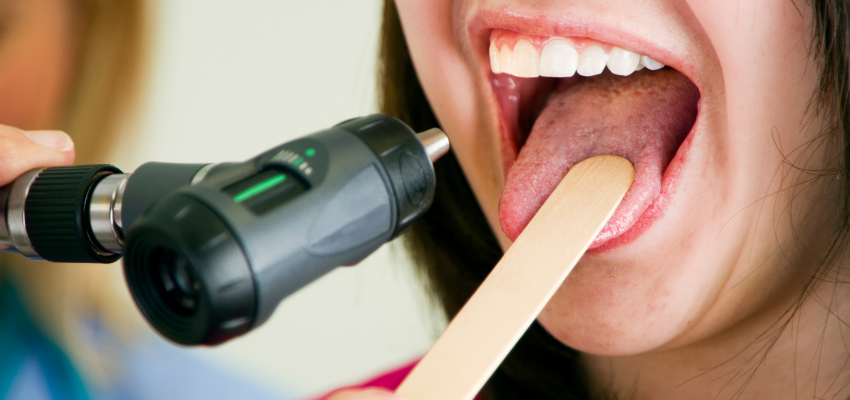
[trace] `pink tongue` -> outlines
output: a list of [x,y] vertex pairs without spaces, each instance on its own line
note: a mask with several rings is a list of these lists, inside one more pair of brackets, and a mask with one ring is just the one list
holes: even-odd
[[635,182],[613,216],[590,247],[597,247],[630,229],[660,192],[662,174],[694,123],[697,111],[698,89],[683,75],[670,68],[657,71],[640,71],[628,77],[622,77],[606,74],[587,79],[581,79],[553,97],[536,121],[526,142],[509,172],[499,207],[501,227],[511,240],[515,240],[572,166],[589,157],[608,154],[621,156],[630,160],[636,168]]

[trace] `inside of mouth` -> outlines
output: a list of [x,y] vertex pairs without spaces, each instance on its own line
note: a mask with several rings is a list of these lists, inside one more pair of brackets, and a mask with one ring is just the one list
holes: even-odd
[[617,76],[607,72],[593,77],[545,78],[519,78],[504,74],[493,74],[493,85],[502,107],[503,119],[503,156],[507,178],[500,205],[500,219],[503,231],[514,241],[573,164],[595,155],[610,154],[626,157],[636,166],[636,181],[619,208],[592,247],[596,247],[629,229],[659,193],[664,172],[695,123],[699,98],[698,89],[684,75],[668,67],[656,71],[638,71],[628,76]]

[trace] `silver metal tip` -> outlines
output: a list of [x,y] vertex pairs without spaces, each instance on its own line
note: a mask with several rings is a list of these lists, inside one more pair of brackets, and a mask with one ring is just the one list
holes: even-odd
[[443,131],[438,128],[433,128],[417,134],[416,135],[417,139],[422,143],[432,163],[448,152],[450,145],[448,138]]

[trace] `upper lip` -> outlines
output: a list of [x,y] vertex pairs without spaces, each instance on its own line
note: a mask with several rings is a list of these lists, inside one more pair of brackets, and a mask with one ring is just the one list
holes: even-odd
[[701,84],[702,80],[698,73],[699,49],[693,49],[695,43],[676,43],[676,38],[662,38],[651,36],[641,28],[652,20],[639,23],[622,21],[612,24],[615,18],[609,17],[604,20],[593,18],[593,10],[578,6],[570,7],[569,12],[562,15],[542,9],[516,10],[495,9],[485,6],[480,8],[472,15],[467,23],[467,29],[477,62],[482,69],[489,71],[489,56],[490,32],[495,29],[502,29],[532,36],[555,37],[584,37],[607,43],[648,56],[684,74],[702,91]]

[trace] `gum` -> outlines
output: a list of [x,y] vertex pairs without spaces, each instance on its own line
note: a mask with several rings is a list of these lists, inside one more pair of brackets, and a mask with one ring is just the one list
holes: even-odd
[[491,43],[495,44],[496,48],[500,50],[505,46],[512,51],[519,40],[524,39],[532,43],[541,52],[547,43],[554,40],[565,40],[569,42],[580,52],[587,47],[591,45],[601,45],[606,53],[610,53],[615,46],[611,44],[583,37],[549,37],[525,35],[512,31],[500,29],[494,29],[491,33],[490,39]]

